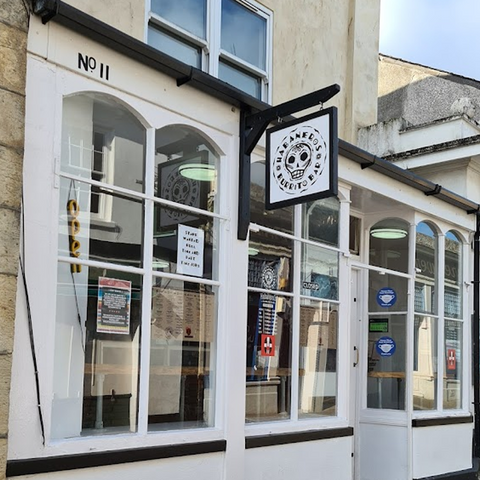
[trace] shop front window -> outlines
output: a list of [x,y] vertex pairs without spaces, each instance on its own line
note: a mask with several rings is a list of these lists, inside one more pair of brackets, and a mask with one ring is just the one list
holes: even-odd
[[420,222],[416,227],[415,278],[415,291],[414,346],[413,391],[413,405],[415,410],[437,410],[438,358],[437,354],[438,334],[438,304],[437,299],[438,293],[438,238],[433,226],[425,222]]
[[[219,281],[217,256],[219,223],[217,192],[218,156],[209,142],[198,131],[182,126],[170,126],[156,131],[154,146],[146,143],[146,129],[129,110],[107,96],[95,94],[81,94],[65,98],[63,105],[62,150],[59,177],[59,216],[54,385],[52,409],[51,438],[59,439],[79,436],[213,426],[215,406],[215,342]],[[141,374],[140,364],[149,369],[148,374]],[[141,422],[138,414],[142,410],[148,413]],[[155,155],[147,155],[147,148],[155,149]]]
[[[265,187],[264,162],[253,162],[251,171],[252,179],[251,189],[252,223],[256,226],[250,230],[249,249],[246,391],[246,423],[286,420],[293,421],[337,416],[337,366],[339,291],[339,252],[338,248],[339,204],[338,199],[322,199],[303,206],[282,208],[274,211],[264,210]],[[320,221],[324,228],[318,227]]]
[[444,285],[444,313],[445,317],[444,328],[444,343],[443,348],[444,362],[443,409],[459,409],[462,405],[462,380],[463,322],[463,293],[462,280],[463,276],[462,261],[462,243],[459,237],[455,232],[449,231],[445,237],[445,262]]

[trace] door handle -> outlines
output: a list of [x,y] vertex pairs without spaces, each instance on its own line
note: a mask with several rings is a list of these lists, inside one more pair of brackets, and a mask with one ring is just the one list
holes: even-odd
[[355,345],[353,348],[356,353],[356,360],[353,364],[353,367],[356,367],[358,365],[359,361],[359,350]]

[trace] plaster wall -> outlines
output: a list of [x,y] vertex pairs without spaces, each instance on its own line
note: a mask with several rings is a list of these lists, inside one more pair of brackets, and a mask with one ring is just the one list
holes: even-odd
[[0,131],[0,480],[5,478],[6,457],[7,453],[10,385],[15,315],[15,305],[18,268],[23,151],[24,143],[25,81],[26,69],[26,46],[28,23],[28,14],[25,4],[20,0],[0,0],[0,110],[1,114]]
[[480,121],[480,82],[446,72],[436,70],[395,59],[381,56],[379,64],[378,113],[378,122],[383,122],[398,118],[402,118],[412,125],[418,125],[454,115],[463,113],[477,121]]

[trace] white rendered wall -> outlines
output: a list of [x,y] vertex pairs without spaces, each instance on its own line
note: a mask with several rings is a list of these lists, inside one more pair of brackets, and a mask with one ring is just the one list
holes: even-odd
[[298,443],[294,444],[256,448],[247,450],[245,456],[245,478],[251,480],[289,480],[304,479],[327,480],[353,480],[353,459],[351,455],[353,451],[353,437],[342,437],[343,438]]
[[413,431],[413,478],[422,478],[449,472],[453,472],[465,470],[472,467],[472,423],[466,424],[450,425],[414,428]]

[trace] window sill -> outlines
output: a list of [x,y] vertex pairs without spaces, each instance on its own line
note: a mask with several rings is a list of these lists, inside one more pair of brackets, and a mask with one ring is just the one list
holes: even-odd
[[439,426],[459,424],[473,423],[473,415],[464,415],[444,416],[417,418],[412,418],[412,427],[417,428],[422,427]]

